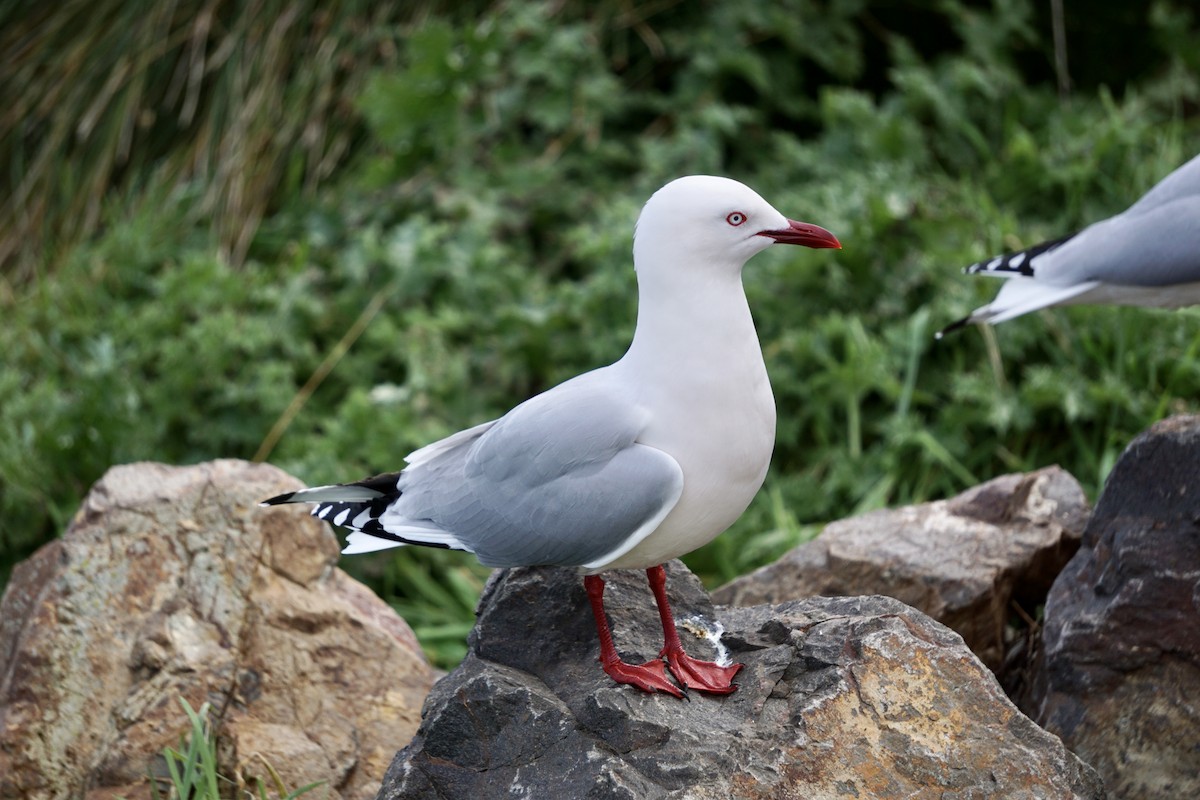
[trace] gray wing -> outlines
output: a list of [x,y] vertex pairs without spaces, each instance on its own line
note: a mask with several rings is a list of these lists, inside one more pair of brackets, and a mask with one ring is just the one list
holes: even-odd
[[1151,287],[1200,282],[1200,193],[1179,197],[1136,213],[1127,212],[1090,226],[1058,247],[1030,261],[1036,278],[1060,285],[1096,281],[1114,285]]
[[646,412],[610,381],[604,369],[571,380],[520,405],[485,430],[468,446],[452,448],[406,468],[399,479],[400,496],[381,521],[387,528],[427,524],[451,533],[488,566],[540,565],[587,566],[621,552],[652,532],[676,503],[682,491],[683,477],[678,463],[666,453],[636,442],[647,421]]

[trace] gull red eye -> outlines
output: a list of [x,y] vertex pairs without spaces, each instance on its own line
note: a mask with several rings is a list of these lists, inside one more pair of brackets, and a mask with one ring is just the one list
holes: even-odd
[[747,217],[743,212],[736,211],[731,213],[726,217],[726,221],[732,226],[736,227],[741,225],[746,221]]

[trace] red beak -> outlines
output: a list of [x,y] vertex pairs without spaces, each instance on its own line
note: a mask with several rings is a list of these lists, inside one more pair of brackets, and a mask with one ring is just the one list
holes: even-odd
[[841,249],[842,245],[832,233],[820,226],[788,219],[789,228],[781,230],[763,231],[757,234],[770,238],[779,243],[801,245],[812,248],[830,248]]

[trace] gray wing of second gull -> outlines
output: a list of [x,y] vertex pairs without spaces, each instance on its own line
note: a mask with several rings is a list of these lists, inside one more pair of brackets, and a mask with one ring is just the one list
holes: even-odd
[[676,503],[682,491],[683,473],[675,459],[662,451],[636,442],[648,419],[648,414],[614,384],[610,367],[579,376],[521,404],[492,425],[467,446],[451,448],[407,468],[399,479],[400,496],[380,520],[385,525],[430,524],[452,533],[487,566],[550,565],[579,566],[594,563],[654,529]]
[[[1094,281],[1115,285],[1154,287],[1200,282],[1200,192],[1180,195],[1132,213],[1137,206],[1121,214],[1088,227],[1058,247],[1031,261],[1036,278],[1052,284],[1063,285]],[[1199,165],[1195,171],[1200,172],[1200,162],[1194,161],[1186,166]]]

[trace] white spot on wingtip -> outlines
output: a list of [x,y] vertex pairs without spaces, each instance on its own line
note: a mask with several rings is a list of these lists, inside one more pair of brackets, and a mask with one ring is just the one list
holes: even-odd
[[334,519],[333,521],[334,525],[343,526],[350,513],[350,508],[343,509]]
[[404,546],[404,543],[383,539],[357,531],[353,531],[347,536],[346,545],[341,552],[345,555],[359,554]]
[[1015,255],[1010,261],[1010,266],[1015,268],[1024,263],[1027,254],[1023,252]]
[[1000,265],[1003,260],[1003,256],[999,256],[989,261],[986,267],[989,270],[994,269]]

